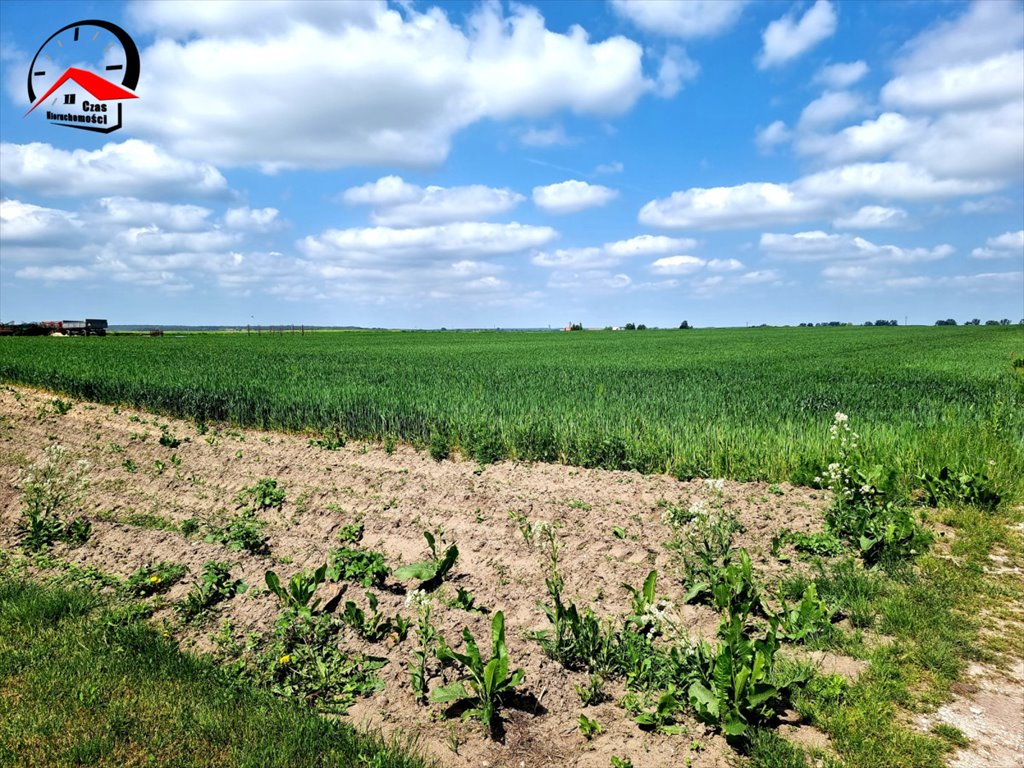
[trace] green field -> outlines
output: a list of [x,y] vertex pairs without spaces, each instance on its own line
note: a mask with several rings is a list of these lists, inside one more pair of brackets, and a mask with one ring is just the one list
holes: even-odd
[[327,332],[300,334],[192,334],[162,337],[0,338],[0,380],[38,386],[96,401],[126,404],[194,419],[290,430],[341,431],[356,438],[396,437],[419,445],[442,440],[463,453],[485,461],[503,457],[696,476],[724,476],[737,479],[807,480],[828,453],[828,426],[836,410],[847,413],[869,457],[896,468],[904,478],[945,465],[989,471],[1006,490],[1016,490],[1024,471],[1024,379],[1010,361],[1024,352],[1024,330],[1014,326],[934,328],[814,328],[572,333],[488,332]]

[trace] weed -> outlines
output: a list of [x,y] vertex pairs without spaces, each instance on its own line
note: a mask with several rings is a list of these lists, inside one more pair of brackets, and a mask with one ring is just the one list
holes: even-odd
[[618,539],[623,540],[627,537],[627,533],[625,529],[619,526],[615,526],[612,530],[613,535]]
[[390,572],[381,553],[354,549],[342,548],[331,551],[327,577],[330,581],[338,581],[342,579],[354,581],[365,587],[383,584]]
[[200,527],[199,521],[195,517],[191,518],[188,518],[182,521],[179,525],[179,531],[186,536],[190,536],[198,532]]
[[829,609],[825,602],[818,597],[816,585],[812,583],[805,590],[799,602],[793,606],[789,606],[783,597],[782,606],[777,618],[780,630],[780,637],[797,642],[805,642],[809,640],[828,636],[833,632],[832,619],[833,611]]
[[576,685],[576,691],[585,707],[600,704],[609,698],[604,689],[604,678],[595,672],[588,676],[588,682],[582,686]]
[[225,562],[209,561],[204,564],[200,580],[175,608],[184,621],[198,621],[205,617],[210,609],[218,603],[245,592],[248,587],[244,582],[238,579],[231,579],[230,571],[234,564]]
[[465,653],[456,652],[442,642],[436,653],[439,661],[457,663],[465,670],[463,679],[433,690],[430,697],[431,702],[450,704],[466,700],[472,701],[476,705],[465,711],[463,717],[477,717],[488,729],[492,729],[503,696],[514,692],[515,687],[523,681],[526,673],[521,669],[509,671],[509,658],[505,640],[504,613],[498,610],[493,617],[491,630],[492,646],[490,659],[484,659],[469,629],[463,629]]
[[61,416],[66,415],[72,408],[74,404],[71,402],[58,398],[51,401],[54,413]]
[[138,471],[138,466],[136,462],[129,458],[123,459],[122,465],[123,469],[128,472],[133,474]]
[[676,719],[683,707],[682,703],[677,699],[674,686],[669,685],[667,690],[661,694],[653,711],[643,711],[633,718],[642,729],[655,731],[669,735],[679,735],[686,732],[685,726],[677,723]]
[[365,612],[352,601],[346,601],[341,618],[343,622],[351,627],[365,640],[372,643],[378,642],[390,636],[394,636],[399,642],[407,637],[409,622],[400,616],[396,616],[394,620],[387,618],[378,611],[378,599],[372,591],[365,592],[368,603],[369,611]]
[[317,447],[324,450],[333,451],[339,450],[346,445],[346,438],[340,431],[336,431],[333,436],[327,436],[320,438],[308,439],[308,445],[312,447]]
[[282,586],[279,578],[275,572],[271,570],[265,572],[265,582],[268,589],[280,599],[285,608],[300,611],[312,612],[317,609],[319,602],[311,602],[318,587],[324,582],[327,570],[326,564],[313,571],[301,571],[294,574],[288,583],[287,587]]
[[384,441],[384,449],[387,454],[390,455],[394,453],[396,448],[396,438],[392,435],[386,435]]
[[457,547],[453,544],[447,547],[443,555],[439,555],[434,535],[429,531],[422,532],[431,552],[431,560],[409,564],[396,569],[394,573],[395,577],[401,581],[420,580],[419,589],[426,592],[432,591],[438,587],[454,565],[459,553]]
[[362,540],[364,529],[364,525],[360,522],[355,522],[341,527],[336,534],[336,538],[342,543],[355,544]]
[[212,523],[208,524],[208,532],[204,539],[207,543],[220,543],[231,551],[246,551],[258,555],[265,555],[269,553],[267,538],[264,534],[266,523],[256,517],[256,510],[247,509],[229,518],[225,525],[219,526]]
[[243,488],[236,497],[236,502],[239,508],[247,508],[259,511],[275,508],[280,509],[286,498],[285,490],[279,488],[276,480],[269,478],[263,478],[251,486]]
[[457,587],[457,595],[448,602],[449,607],[460,609],[469,612],[475,612],[486,616],[490,611],[486,607],[478,606],[472,594],[467,590],[461,587]]
[[413,661],[408,666],[411,684],[413,690],[418,701],[426,704],[428,692],[426,678],[428,661],[434,656],[439,639],[439,635],[430,622],[431,609],[430,596],[420,591],[412,591],[406,598],[406,605],[415,605],[418,615],[416,629],[417,647],[412,653]]
[[431,435],[429,445],[429,454],[435,461],[440,462],[448,458],[450,453],[450,445],[447,437],[439,431],[434,431]]
[[932,507],[943,505],[969,505],[983,510],[992,511],[997,508],[1002,498],[995,488],[994,482],[986,473],[965,471],[955,472],[944,465],[936,476],[926,471],[919,479],[925,494],[925,502]]
[[124,583],[123,590],[126,594],[136,597],[147,597],[151,595],[165,593],[187,573],[187,569],[184,565],[165,562],[158,562],[145,565],[136,570]]
[[176,437],[168,431],[163,430],[159,439],[159,445],[172,449],[178,448],[181,444],[182,440]]
[[[21,489],[22,517],[17,524],[17,533],[23,545],[31,551],[42,551],[56,541],[68,538],[69,528],[65,525],[62,514],[73,513],[81,506],[88,483],[86,476],[90,466],[84,459],[73,463],[65,448],[59,445],[51,445],[45,449],[42,460],[19,474],[15,485]],[[83,528],[84,522],[72,534],[79,538],[83,532],[88,536],[88,530]]]
[[595,736],[600,735],[603,731],[602,726],[595,720],[588,718],[585,714],[581,714],[578,719],[578,726],[580,731],[584,738],[588,741],[592,740]]
[[838,556],[844,553],[845,549],[842,541],[831,531],[808,533],[797,532],[782,528],[771,540],[772,554],[785,562],[786,556],[781,553],[781,548],[790,543],[798,552],[815,556],[830,557]]

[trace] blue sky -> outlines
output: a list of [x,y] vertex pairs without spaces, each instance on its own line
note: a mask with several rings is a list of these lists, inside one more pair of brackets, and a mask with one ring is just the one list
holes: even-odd
[[[978,3],[635,1],[522,3],[331,2],[6,2],[0,3],[0,183],[0,321],[102,316],[116,323],[263,324],[292,323],[405,327],[527,327],[624,324],[721,326],[886,319],[930,324],[941,317],[1021,320],[1024,310],[1024,4],[1011,0]],[[54,126],[39,109],[26,117],[28,67],[40,44],[61,27],[83,19],[104,19],[127,29],[142,53],[137,99],[124,102],[124,128],[107,135]],[[78,43],[47,48],[52,73],[72,65],[103,73],[103,50]]]

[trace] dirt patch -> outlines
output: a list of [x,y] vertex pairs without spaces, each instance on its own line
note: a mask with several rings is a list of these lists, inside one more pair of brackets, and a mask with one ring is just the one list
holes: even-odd
[[[759,572],[771,577],[782,567],[770,553],[772,537],[781,526],[804,533],[821,530],[826,494],[787,485],[681,482],[665,476],[506,462],[481,468],[469,461],[437,461],[404,445],[388,454],[381,445],[353,442],[335,451],[311,446],[304,436],[223,427],[204,430],[191,423],[122,408],[77,402],[64,416],[47,408],[51,395],[23,387],[0,391],[0,547],[13,547],[18,507],[15,481],[20,469],[39,459],[47,445],[58,443],[90,462],[87,516],[93,521],[94,534],[83,548],[56,550],[64,559],[124,576],[148,563],[163,560],[186,564],[190,575],[168,595],[176,601],[191,587],[208,559],[237,562],[232,574],[260,587],[268,567],[287,579],[295,571],[324,564],[340,526],[359,520],[365,525],[361,547],[385,553],[390,567],[426,558],[425,529],[461,550],[451,580],[439,590],[435,626],[451,644],[466,626],[481,640],[489,631],[489,617],[445,605],[459,587],[470,591],[478,605],[505,612],[511,663],[525,668],[524,705],[507,709],[503,744],[486,740],[476,724],[440,721],[437,707],[421,707],[413,698],[406,669],[413,642],[383,648],[344,634],[346,647],[391,659],[381,673],[385,689],[350,708],[350,721],[407,733],[446,766],[566,766],[606,768],[613,754],[643,766],[726,766],[732,755],[722,739],[691,720],[685,738],[644,732],[613,702],[583,708],[575,688],[587,679],[548,660],[528,634],[548,624],[538,605],[546,599],[547,554],[521,532],[524,525],[540,522],[557,525],[565,597],[593,606],[598,615],[622,617],[630,613],[625,583],[639,587],[651,568],[659,571],[658,593],[672,602],[687,635],[711,637],[719,617],[707,608],[683,605],[684,588],[665,542],[670,536],[659,501],[686,506],[703,499],[735,510],[743,529],[736,542],[748,549]],[[261,478],[274,478],[288,493],[284,507],[261,513],[269,535],[269,558],[238,552],[166,529],[188,519],[215,520],[235,510],[235,495]],[[225,604],[220,613],[240,632],[267,632],[279,610],[276,598],[257,588]],[[412,616],[400,588],[377,591],[382,613]],[[339,593],[365,607],[364,590],[354,585],[324,585],[324,601]],[[591,742],[583,738],[576,724],[581,712],[598,721],[605,731]],[[183,644],[209,650],[216,622],[205,631],[182,635]],[[824,671],[856,675],[832,657],[820,659]],[[609,686],[613,698],[625,692]]]

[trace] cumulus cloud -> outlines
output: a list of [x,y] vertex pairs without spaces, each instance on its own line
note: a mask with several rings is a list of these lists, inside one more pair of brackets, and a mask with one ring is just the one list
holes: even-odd
[[816,128],[832,124],[863,111],[865,107],[863,100],[860,96],[846,91],[827,91],[806,106],[801,113],[799,121],[802,128]]
[[668,275],[684,275],[691,274],[702,269],[708,263],[704,260],[697,257],[686,255],[676,255],[658,259],[651,264],[651,270],[657,274]]
[[518,138],[521,144],[532,147],[547,147],[559,145],[568,145],[572,142],[561,125],[556,125],[546,129],[534,128],[530,128],[523,131],[518,134]]
[[767,154],[773,151],[776,146],[787,142],[792,138],[792,134],[783,120],[776,120],[766,127],[758,131],[755,141],[761,152]]
[[666,51],[661,60],[655,81],[654,91],[659,97],[670,98],[678,93],[685,83],[696,78],[700,71],[699,65],[688,57],[684,50],[673,45]]
[[697,247],[697,241],[689,238],[675,238],[664,236],[640,235],[629,239],[611,242],[598,246],[559,249],[549,252],[536,252],[531,259],[533,264],[543,267],[565,269],[605,269],[617,266],[629,258],[671,253],[675,251],[688,250]]
[[208,227],[211,209],[190,204],[171,204],[164,202],[145,201],[130,197],[117,196],[99,199],[98,204],[103,210],[105,221],[128,226],[155,226],[184,231],[192,231]]
[[62,210],[35,205],[12,199],[3,199],[0,204],[0,242],[9,247],[20,245],[56,245],[73,242],[83,229],[84,224],[75,213]]
[[653,34],[684,38],[709,37],[723,33],[733,26],[739,18],[747,0],[612,0],[611,5],[616,13],[644,31]]
[[979,259],[994,259],[1011,258],[1024,256],[1024,230],[1013,232],[1007,232],[994,237],[988,238],[984,247],[974,248],[971,253],[971,257]]
[[230,208],[225,214],[224,221],[227,228],[257,232],[266,232],[277,228],[281,225],[277,217],[280,211],[274,208],[253,209],[248,207]]
[[772,22],[765,28],[762,34],[763,47],[757,61],[759,68],[766,69],[784,64],[801,55],[834,34],[837,24],[837,16],[829,0],[818,0],[799,20],[792,13]]
[[718,228],[751,227],[763,224],[802,220],[819,214],[826,208],[823,201],[797,194],[786,184],[764,183],[748,183],[730,187],[696,188],[672,193],[670,197],[649,202],[643,206],[639,214],[639,221],[646,225],[670,228]]
[[[538,119],[566,110],[580,115],[611,116],[627,112],[642,96],[664,86],[644,76],[642,46],[620,35],[593,43],[584,29],[574,25],[564,33],[551,31],[537,8],[515,4],[506,16],[498,3],[481,4],[460,27],[436,6],[421,12],[408,3],[400,10],[381,3],[315,4],[297,9],[268,3],[219,5],[205,2],[192,5],[151,3],[136,7],[136,18],[153,30],[157,41],[142,53],[146,61],[138,88],[148,95],[133,112],[133,129],[162,140],[174,151],[189,157],[215,157],[225,166],[256,165],[267,171],[298,167],[331,168],[353,165],[433,165],[446,159],[455,133],[481,120]],[[215,105],[196,94],[216,94]],[[251,83],[259,82],[259,98],[253,98]],[[514,86],[507,78],[515,71]]]
[[974,108],[997,105],[1020,98],[1024,81],[1024,51],[1018,50],[1000,54],[978,62],[959,63],[901,75],[889,81],[881,90],[881,99],[885,105],[912,110],[932,110]]
[[396,176],[387,176],[372,182],[346,190],[341,197],[348,204],[366,204],[375,206],[370,219],[376,224],[393,227],[419,226],[457,221],[474,221],[510,211],[526,198],[508,188],[493,188],[482,185],[472,185],[446,188],[432,185],[425,188],[410,184]]
[[109,143],[97,150],[62,150],[45,143],[14,144],[0,143],[0,172],[6,184],[41,194],[59,196],[146,195],[157,194],[163,196],[185,194],[203,197],[223,196],[227,191],[227,181],[213,165],[180,159],[169,154],[156,145],[135,139],[130,139],[120,143]]
[[734,258],[727,259],[712,259],[707,262],[707,268],[712,271],[719,272],[731,272],[740,270],[744,268],[743,262]]
[[569,180],[562,182],[533,188],[533,200],[535,205],[549,213],[564,214],[577,212],[589,208],[605,205],[618,196],[617,191],[601,185],[595,185],[581,180]]
[[909,217],[904,209],[882,206],[872,205],[862,207],[849,215],[841,216],[833,220],[833,226],[838,229],[871,229],[896,228],[904,225]]
[[874,263],[901,264],[941,260],[952,255],[955,251],[951,245],[943,244],[930,249],[921,247],[908,248],[892,245],[878,245],[858,236],[842,234],[831,234],[820,231],[809,231],[792,234],[766,233],[762,234],[759,245],[760,249],[769,256],[789,261],[834,261],[851,260]]
[[862,59],[853,62],[832,64],[824,67],[817,72],[814,78],[814,82],[822,84],[831,89],[839,90],[847,88],[859,81],[868,73],[869,67]]
[[26,267],[16,270],[15,277],[30,280],[37,280],[47,282],[74,281],[81,281],[93,276],[89,270],[80,266],[55,266],[51,267]]
[[502,224],[479,222],[458,222],[449,224],[401,229],[381,226],[370,228],[332,229],[315,236],[307,236],[299,242],[299,248],[308,258],[319,259],[341,258],[346,260],[380,264],[388,260],[393,266],[399,262],[442,257],[471,258],[480,254],[499,255],[521,252],[542,246],[557,237],[557,232],[551,228],[512,223]]

